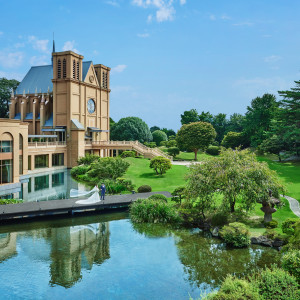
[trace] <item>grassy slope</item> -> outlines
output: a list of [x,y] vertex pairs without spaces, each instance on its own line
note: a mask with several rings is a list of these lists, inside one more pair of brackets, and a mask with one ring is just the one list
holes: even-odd
[[176,188],[184,184],[184,176],[187,171],[187,167],[183,166],[174,166],[163,175],[156,175],[154,170],[149,167],[151,161],[147,159],[125,158],[131,164],[124,178],[131,179],[136,186],[136,190],[139,186],[147,184],[151,186],[153,191],[167,191],[172,192]]

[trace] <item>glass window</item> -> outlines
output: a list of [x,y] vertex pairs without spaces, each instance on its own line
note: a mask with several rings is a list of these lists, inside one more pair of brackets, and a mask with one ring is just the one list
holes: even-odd
[[48,167],[49,157],[49,155],[36,155],[35,158],[35,168],[43,168]]
[[31,193],[31,185],[32,179],[30,176],[28,183],[28,193]]
[[28,170],[31,170],[31,156],[32,155],[28,156]]
[[7,183],[11,183],[12,181],[12,159],[10,160],[0,160],[0,183],[2,184]]
[[54,174],[52,176],[52,187],[54,187],[59,186],[64,184],[64,172],[60,173]]
[[49,175],[45,175],[43,176],[39,176],[34,178],[34,190],[36,191],[49,188]]
[[52,166],[63,166],[64,164],[64,153],[60,153],[56,154],[52,154]]
[[4,152],[6,153],[11,152],[13,151],[12,147],[13,149],[13,142],[11,141],[0,141],[0,152]]

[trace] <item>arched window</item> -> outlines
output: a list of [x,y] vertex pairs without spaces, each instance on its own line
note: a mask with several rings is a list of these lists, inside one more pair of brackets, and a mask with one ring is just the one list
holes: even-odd
[[63,78],[66,78],[66,60],[64,57],[63,62]]
[[77,80],[79,80],[79,62],[77,60]]
[[20,175],[23,174],[23,137],[20,133],[19,136],[19,150],[22,150],[19,153],[19,173]]
[[62,60],[58,59],[57,68],[57,78],[60,79],[61,77],[61,61]]
[[73,61],[73,79],[77,78],[76,77],[76,63],[74,59]]

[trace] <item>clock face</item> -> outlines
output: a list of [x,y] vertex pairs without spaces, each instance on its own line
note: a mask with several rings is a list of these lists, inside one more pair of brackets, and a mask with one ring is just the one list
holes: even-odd
[[89,113],[91,114],[95,112],[95,103],[93,99],[89,99],[87,103],[87,108]]

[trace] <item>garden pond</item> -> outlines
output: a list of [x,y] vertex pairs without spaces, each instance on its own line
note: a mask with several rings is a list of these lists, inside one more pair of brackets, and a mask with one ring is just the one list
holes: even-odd
[[196,300],[206,293],[218,288],[227,274],[245,275],[259,267],[269,266],[278,254],[274,249],[255,246],[243,249],[229,249],[220,240],[207,236],[198,230],[172,228],[166,225],[152,224],[132,224],[126,211],[68,218],[56,219],[5,225],[0,226],[0,294],[2,299],[141,299],[189,299],[190,295]]

